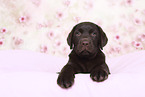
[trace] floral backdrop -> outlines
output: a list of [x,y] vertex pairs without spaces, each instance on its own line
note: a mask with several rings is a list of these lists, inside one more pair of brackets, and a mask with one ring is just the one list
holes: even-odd
[[70,51],[69,47],[67,44],[66,40],[68,33],[72,30],[73,26],[80,22],[84,21],[88,21],[93,22],[101,26],[107,35],[109,40],[107,45],[105,46],[104,51],[108,57],[114,57],[122,55],[128,53],[136,51],[145,49],[145,0],[0,0],[0,50],[18,49],[35,51],[52,55],[59,56],[67,57]]

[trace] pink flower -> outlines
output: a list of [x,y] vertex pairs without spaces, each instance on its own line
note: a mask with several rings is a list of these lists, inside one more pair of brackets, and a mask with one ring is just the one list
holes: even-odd
[[16,46],[18,46],[23,43],[23,40],[19,38],[13,37],[15,47]]
[[68,13],[67,15],[66,11],[59,9],[60,10],[56,11],[56,17],[58,20],[62,20],[66,18],[67,16],[68,18]]
[[55,16],[59,19],[62,19],[64,15],[62,11],[61,13],[60,11],[56,13],[57,15]]
[[32,0],[32,3],[36,5],[37,7],[41,4],[41,0]]
[[55,31],[50,31],[50,33],[49,31],[47,35],[49,39],[52,39],[57,35],[53,32]]
[[137,18],[136,19],[135,17],[134,22],[136,25],[141,25],[142,23],[141,19]]
[[[138,36],[137,35],[136,40],[138,42],[144,42],[145,40],[145,34],[142,34]],[[136,42],[135,41],[135,43],[136,43]]]
[[139,19],[135,19],[135,20],[136,23],[140,23],[140,20]]
[[64,56],[67,56],[69,54],[69,50],[67,46],[63,46],[62,48],[61,46],[61,51]]
[[20,23],[22,23],[26,21],[26,17],[24,16],[23,16],[19,18]]
[[120,39],[120,36],[118,35],[117,34],[115,38],[117,39],[115,40],[118,40]]
[[18,39],[15,41],[15,45],[19,45],[23,43],[23,40],[22,39]]
[[133,4],[133,0],[123,0],[123,2],[121,2],[121,5],[125,5],[128,6],[129,4],[129,6]]
[[120,39],[120,35],[116,35],[115,38],[116,41],[119,41]]
[[3,45],[3,41],[0,40],[0,46]]
[[115,52],[120,53],[121,49],[120,47],[116,47],[115,50]]
[[141,37],[142,41],[144,41],[145,39],[145,34],[142,34]]
[[132,44],[136,49],[143,48],[142,45],[142,43],[141,42],[133,41]]
[[6,28],[2,28],[1,31],[2,33],[6,33],[7,32]]
[[136,40],[137,41],[142,41],[142,37],[140,36],[138,36]]
[[74,20],[78,23],[80,21],[81,17],[77,17],[79,16],[75,17],[74,16]]
[[141,43],[140,44],[139,42],[135,44],[136,47],[140,47]]
[[133,46],[136,42],[137,41],[132,41],[131,43]]
[[51,36],[49,37],[52,37],[54,36],[54,33],[52,32],[51,31],[49,35]]
[[46,24],[37,24],[37,29],[45,28],[49,26]]
[[54,47],[58,48],[56,47],[61,47],[62,43],[61,41],[57,40],[56,40],[54,44]]
[[88,0],[84,3],[86,4],[85,7],[86,9],[90,9],[93,8],[94,5],[92,1],[90,0]]
[[61,44],[61,42],[59,41],[55,44],[58,46],[62,45]]
[[115,50],[112,46],[109,51],[110,54],[115,52]]
[[40,47],[40,51],[43,53],[47,53],[48,49],[49,48],[45,45],[44,45]]
[[132,3],[132,0],[126,0],[127,3],[130,4]]
[[69,6],[70,4],[70,0],[66,0],[65,2],[64,0],[64,5]]

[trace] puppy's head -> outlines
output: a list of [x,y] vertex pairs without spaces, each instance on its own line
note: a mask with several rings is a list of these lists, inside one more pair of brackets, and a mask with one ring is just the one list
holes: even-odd
[[68,44],[70,47],[70,49],[73,49],[76,53],[78,55],[83,57],[87,56],[91,56],[95,54],[106,45],[108,40],[106,36],[106,35],[102,29],[102,28],[95,24],[90,22],[84,22],[80,23],[75,26],[74,27],[68,36],[67,40]]

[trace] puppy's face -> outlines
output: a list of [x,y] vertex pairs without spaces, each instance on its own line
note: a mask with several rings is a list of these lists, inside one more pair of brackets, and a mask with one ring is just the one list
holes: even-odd
[[94,23],[86,22],[82,22],[84,23],[80,23],[75,26],[70,33],[67,40],[68,40],[68,44],[70,45],[70,48],[73,48],[77,55],[81,56],[82,57],[89,57],[94,55],[97,54],[98,51],[107,44],[107,40],[108,40],[105,34],[101,28],[95,24]]
[[99,32],[98,34],[98,28],[97,30],[95,25],[85,24],[86,25],[82,24],[81,24],[79,25],[78,25],[74,31],[73,36],[74,49],[76,53],[80,56],[88,56],[94,54],[96,52],[97,52],[98,47],[98,43],[99,39],[98,39],[99,37],[98,36]]

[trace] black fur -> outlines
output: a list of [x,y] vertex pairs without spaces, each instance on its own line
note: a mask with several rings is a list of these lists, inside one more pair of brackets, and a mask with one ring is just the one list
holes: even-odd
[[108,74],[110,74],[109,68],[105,62],[105,56],[103,52],[101,51],[103,48],[107,43],[108,39],[106,36],[106,35],[102,29],[102,28],[95,24],[90,22],[84,22],[77,24],[72,30],[68,36],[67,40],[68,44],[70,47],[70,49],[73,49],[69,56],[69,60],[67,64],[64,66],[59,75],[57,81],[57,83],[60,87],[64,88],[68,88],[72,86],[74,82],[75,74],[80,73],[90,73],[90,76],[94,82],[95,81],[100,82],[105,80],[108,78]]

